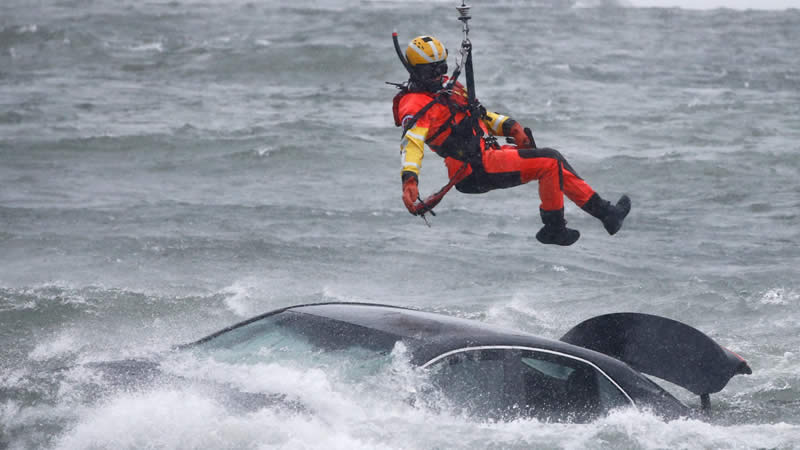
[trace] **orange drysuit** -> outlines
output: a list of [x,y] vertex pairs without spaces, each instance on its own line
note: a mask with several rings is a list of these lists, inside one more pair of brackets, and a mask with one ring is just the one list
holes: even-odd
[[[499,145],[492,136],[510,136],[509,132],[516,122],[511,117],[480,109],[479,129],[475,129],[468,106],[466,89],[459,83],[455,83],[451,91],[436,93],[420,91],[398,93],[394,101],[394,113],[396,125],[403,126],[404,132],[401,144],[402,176],[404,181],[409,177],[418,178],[424,153],[425,144],[445,160],[450,177],[458,176],[455,188],[464,193],[483,193],[495,189],[507,188],[538,180],[542,211],[560,210],[564,207],[563,194],[582,208],[595,192],[584,180],[579,177],[559,152],[548,148],[519,148],[513,145]],[[466,163],[466,170],[459,170]]]

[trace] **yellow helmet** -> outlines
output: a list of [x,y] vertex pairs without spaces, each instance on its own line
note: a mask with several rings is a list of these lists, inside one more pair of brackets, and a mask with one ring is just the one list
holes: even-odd
[[406,50],[405,55],[408,62],[412,67],[434,63],[438,63],[446,61],[447,55],[447,50],[441,41],[431,36],[418,36],[410,42]]

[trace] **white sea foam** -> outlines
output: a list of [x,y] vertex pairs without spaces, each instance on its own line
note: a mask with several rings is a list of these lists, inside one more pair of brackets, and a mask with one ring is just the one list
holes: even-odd
[[162,53],[164,50],[164,44],[161,42],[151,42],[149,43],[144,43],[137,45],[131,47],[131,50],[137,52],[153,52]]
[[268,156],[276,151],[276,148],[272,146],[264,146],[262,147],[257,148],[253,151],[260,157],[264,157]]
[[241,317],[247,317],[265,312],[279,307],[288,306],[286,298],[293,298],[318,292],[318,288],[311,283],[296,284],[291,275],[284,270],[273,270],[258,276],[248,276],[239,278],[230,285],[220,290],[220,293],[224,295],[224,305],[228,310]]
[[488,308],[486,321],[490,323],[543,335],[547,337],[565,331],[563,322],[564,318],[546,308],[537,297],[529,292],[516,292],[506,304],[495,304]]
[[71,430],[58,440],[54,448],[62,449],[85,448],[117,448],[124,449],[147,448],[183,448],[187,449],[214,448],[224,449],[261,448],[303,448],[323,446],[327,448],[365,448],[370,444],[348,436],[348,429],[338,430],[329,426],[312,417],[292,415],[268,409],[262,409],[245,415],[233,415],[221,404],[199,393],[189,390],[157,390],[147,392],[120,395],[86,414]]
[[18,31],[20,34],[25,33],[36,33],[38,30],[38,25],[36,24],[28,24],[30,25],[25,25],[18,28]]
[[774,288],[765,292],[762,296],[760,300],[761,303],[769,305],[781,305],[796,304],[800,298],[800,294],[790,289],[780,288]]
[[76,352],[80,350],[77,340],[71,332],[63,332],[51,340],[38,343],[34,349],[29,353],[29,358],[37,361],[41,361]]
[[251,301],[251,293],[253,290],[253,285],[245,281],[239,281],[221,291],[226,295],[225,304],[229,309],[237,315],[243,317],[251,314],[250,299]]
[[[379,448],[475,448],[489,445],[510,448],[551,447],[572,449],[585,448],[607,448],[605,444],[649,449],[664,448],[790,448],[800,437],[800,426],[788,424],[722,426],[696,420],[663,421],[655,416],[630,409],[621,410],[590,424],[552,424],[529,420],[496,423],[476,422],[444,412],[437,415],[407,407],[390,406],[371,395],[359,397],[361,393],[348,396],[324,386],[308,385],[308,378],[292,378],[292,373],[282,372],[287,381],[305,389],[310,387],[309,396],[329,396],[328,408],[309,414],[296,414],[279,409],[265,408],[243,413],[235,413],[218,401],[193,388],[164,389],[116,395],[96,407],[79,413],[76,425],[58,439],[55,448],[153,448],[352,448],[356,449]],[[6,405],[7,414],[19,414],[13,405]]]

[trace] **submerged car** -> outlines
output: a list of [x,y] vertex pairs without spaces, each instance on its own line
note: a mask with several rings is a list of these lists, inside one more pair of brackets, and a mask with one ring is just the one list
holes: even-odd
[[321,303],[287,307],[252,318],[184,346],[179,349],[255,356],[266,348],[301,342],[303,346],[323,353],[355,349],[363,355],[387,355],[401,342],[406,348],[411,364],[427,371],[431,384],[445,398],[471,416],[502,420],[528,417],[551,421],[588,422],[620,406],[645,409],[667,418],[691,415],[694,411],[645,375],[650,375],[682,387],[700,396],[703,410],[710,406],[710,394],[720,391],[734,375],[752,373],[746,361],[694,328],[667,318],[639,313],[614,313],[591,318],[572,328],[559,340],[547,339],[470,320],[394,306],[362,303]]

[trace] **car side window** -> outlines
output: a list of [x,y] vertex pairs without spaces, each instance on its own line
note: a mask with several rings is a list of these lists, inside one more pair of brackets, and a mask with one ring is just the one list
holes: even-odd
[[593,420],[614,408],[630,404],[624,394],[604,375],[591,365],[579,359],[552,353],[537,351],[522,351],[518,354],[510,355],[511,359],[519,362],[523,388],[524,406],[529,415],[543,419],[554,419],[560,421],[587,422]]
[[632,402],[624,395],[620,389],[616,386],[606,377],[598,373],[597,380],[598,384],[599,400],[601,408],[605,411],[609,411],[613,409],[632,405]]
[[624,394],[604,375],[591,365],[579,359],[543,351],[512,349],[480,349],[461,352],[446,357],[432,366],[432,381],[452,404],[470,415],[496,419],[512,419],[518,417],[530,417],[545,421],[560,421],[585,422],[593,420],[613,408],[630,404]]
[[502,414],[505,406],[504,401],[504,369],[503,352],[498,350],[476,350],[456,353],[437,362],[431,369],[431,379],[434,385],[443,393],[451,408],[457,413],[473,416],[499,418],[497,414]]

